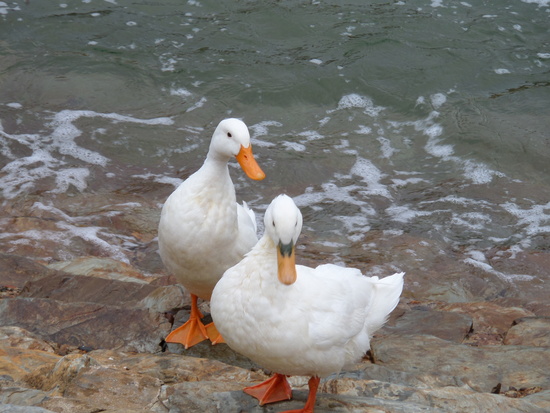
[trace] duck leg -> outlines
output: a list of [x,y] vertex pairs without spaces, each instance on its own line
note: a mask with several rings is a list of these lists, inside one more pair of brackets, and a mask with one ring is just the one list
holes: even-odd
[[319,385],[320,381],[320,377],[311,377],[308,383],[309,391],[307,400],[305,405],[303,409],[291,410],[282,413],[314,413],[314,407],[316,399],[316,395]]
[[207,333],[208,337],[211,341],[212,345],[213,345],[221,343],[225,343],[225,342],[222,336],[217,329],[214,323],[215,322],[212,322],[205,326]]
[[248,394],[258,399],[260,406],[265,404],[292,399],[292,390],[285,375],[275,373],[271,378],[257,385],[245,388],[243,391]]
[[181,326],[172,331],[165,339],[166,342],[183,344],[186,350],[187,349],[209,338],[208,337],[206,329],[201,320],[203,316],[198,308],[197,302],[198,298],[195,294],[191,294],[192,301],[191,304],[191,313],[188,321]]

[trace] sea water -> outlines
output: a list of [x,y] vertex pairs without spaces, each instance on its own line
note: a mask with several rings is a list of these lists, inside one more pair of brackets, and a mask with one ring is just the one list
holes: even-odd
[[[203,162],[214,127],[223,117],[241,117],[250,128],[255,155],[267,174],[265,181],[252,183],[232,161],[231,170],[238,196],[256,210],[261,233],[263,212],[273,197],[284,191],[293,197],[304,214],[303,255],[313,260],[358,266],[374,272],[379,264],[409,272],[430,266],[410,241],[438,245],[440,255],[450,255],[473,270],[469,276],[494,276],[507,282],[536,281],[543,288],[550,278],[547,255],[550,244],[550,9],[549,0],[461,1],[440,0],[360,1],[154,1],[90,0],[45,2],[17,0],[0,2],[0,196],[4,211],[0,220],[2,252],[16,252],[22,244],[37,248],[43,240],[59,242],[57,253],[39,257],[46,261],[74,258],[83,252],[74,245],[93,244],[97,254],[127,261],[140,240],[109,224],[114,216],[135,214],[146,201],[159,210],[168,193]],[[14,225],[14,217],[40,217],[53,222],[38,229]],[[72,208],[67,197],[99,203],[89,210]],[[396,257],[383,251],[388,242],[399,245],[406,254]]]

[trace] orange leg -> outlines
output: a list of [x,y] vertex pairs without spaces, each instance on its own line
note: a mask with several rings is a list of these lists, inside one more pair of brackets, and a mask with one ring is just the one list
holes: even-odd
[[285,411],[284,413],[314,413],[314,407],[316,399],[316,395],[319,385],[320,381],[320,377],[311,377],[308,383],[309,389],[308,398],[305,405],[303,409]]
[[205,326],[207,333],[208,337],[211,341],[213,345],[221,343],[225,343],[225,342],[222,336],[217,329],[214,323],[215,322],[212,322]]
[[245,388],[243,391],[248,394],[258,399],[261,405],[291,399],[292,397],[292,390],[285,375],[275,373],[271,378],[257,385]]
[[205,327],[201,321],[203,316],[198,308],[197,302],[198,298],[196,295],[191,294],[192,299],[190,316],[188,321],[181,326],[172,331],[165,339],[166,342],[183,344],[186,349],[207,339],[208,337]]

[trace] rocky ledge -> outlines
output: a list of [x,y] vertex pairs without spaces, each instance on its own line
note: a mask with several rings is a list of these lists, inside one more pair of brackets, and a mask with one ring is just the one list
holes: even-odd
[[[146,277],[129,265],[108,259],[84,258],[47,267],[22,257],[0,254],[0,412],[266,412],[274,412],[302,407],[307,395],[307,378],[292,377],[295,399],[259,408],[256,400],[243,393],[242,388],[265,379],[268,373],[223,345],[212,346],[204,341],[186,352],[179,346],[162,341],[174,323],[178,325],[188,317],[189,303],[183,290],[168,276]],[[371,351],[353,369],[323,380],[317,399],[316,412],[527,412],[550,412],[550,304],[536,302],[522,305],[514,299],[502,299],[489,302],[450,303],[402,299],[387,325],[373,338]]]

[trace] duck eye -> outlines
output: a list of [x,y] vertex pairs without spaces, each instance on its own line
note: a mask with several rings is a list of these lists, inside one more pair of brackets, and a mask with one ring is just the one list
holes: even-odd
[[232,135],[229,131],[227,134],[227,137],[231,138],[232,136]]
[[275,227],[275,223],[273,219],[272,224],[272,226]]

